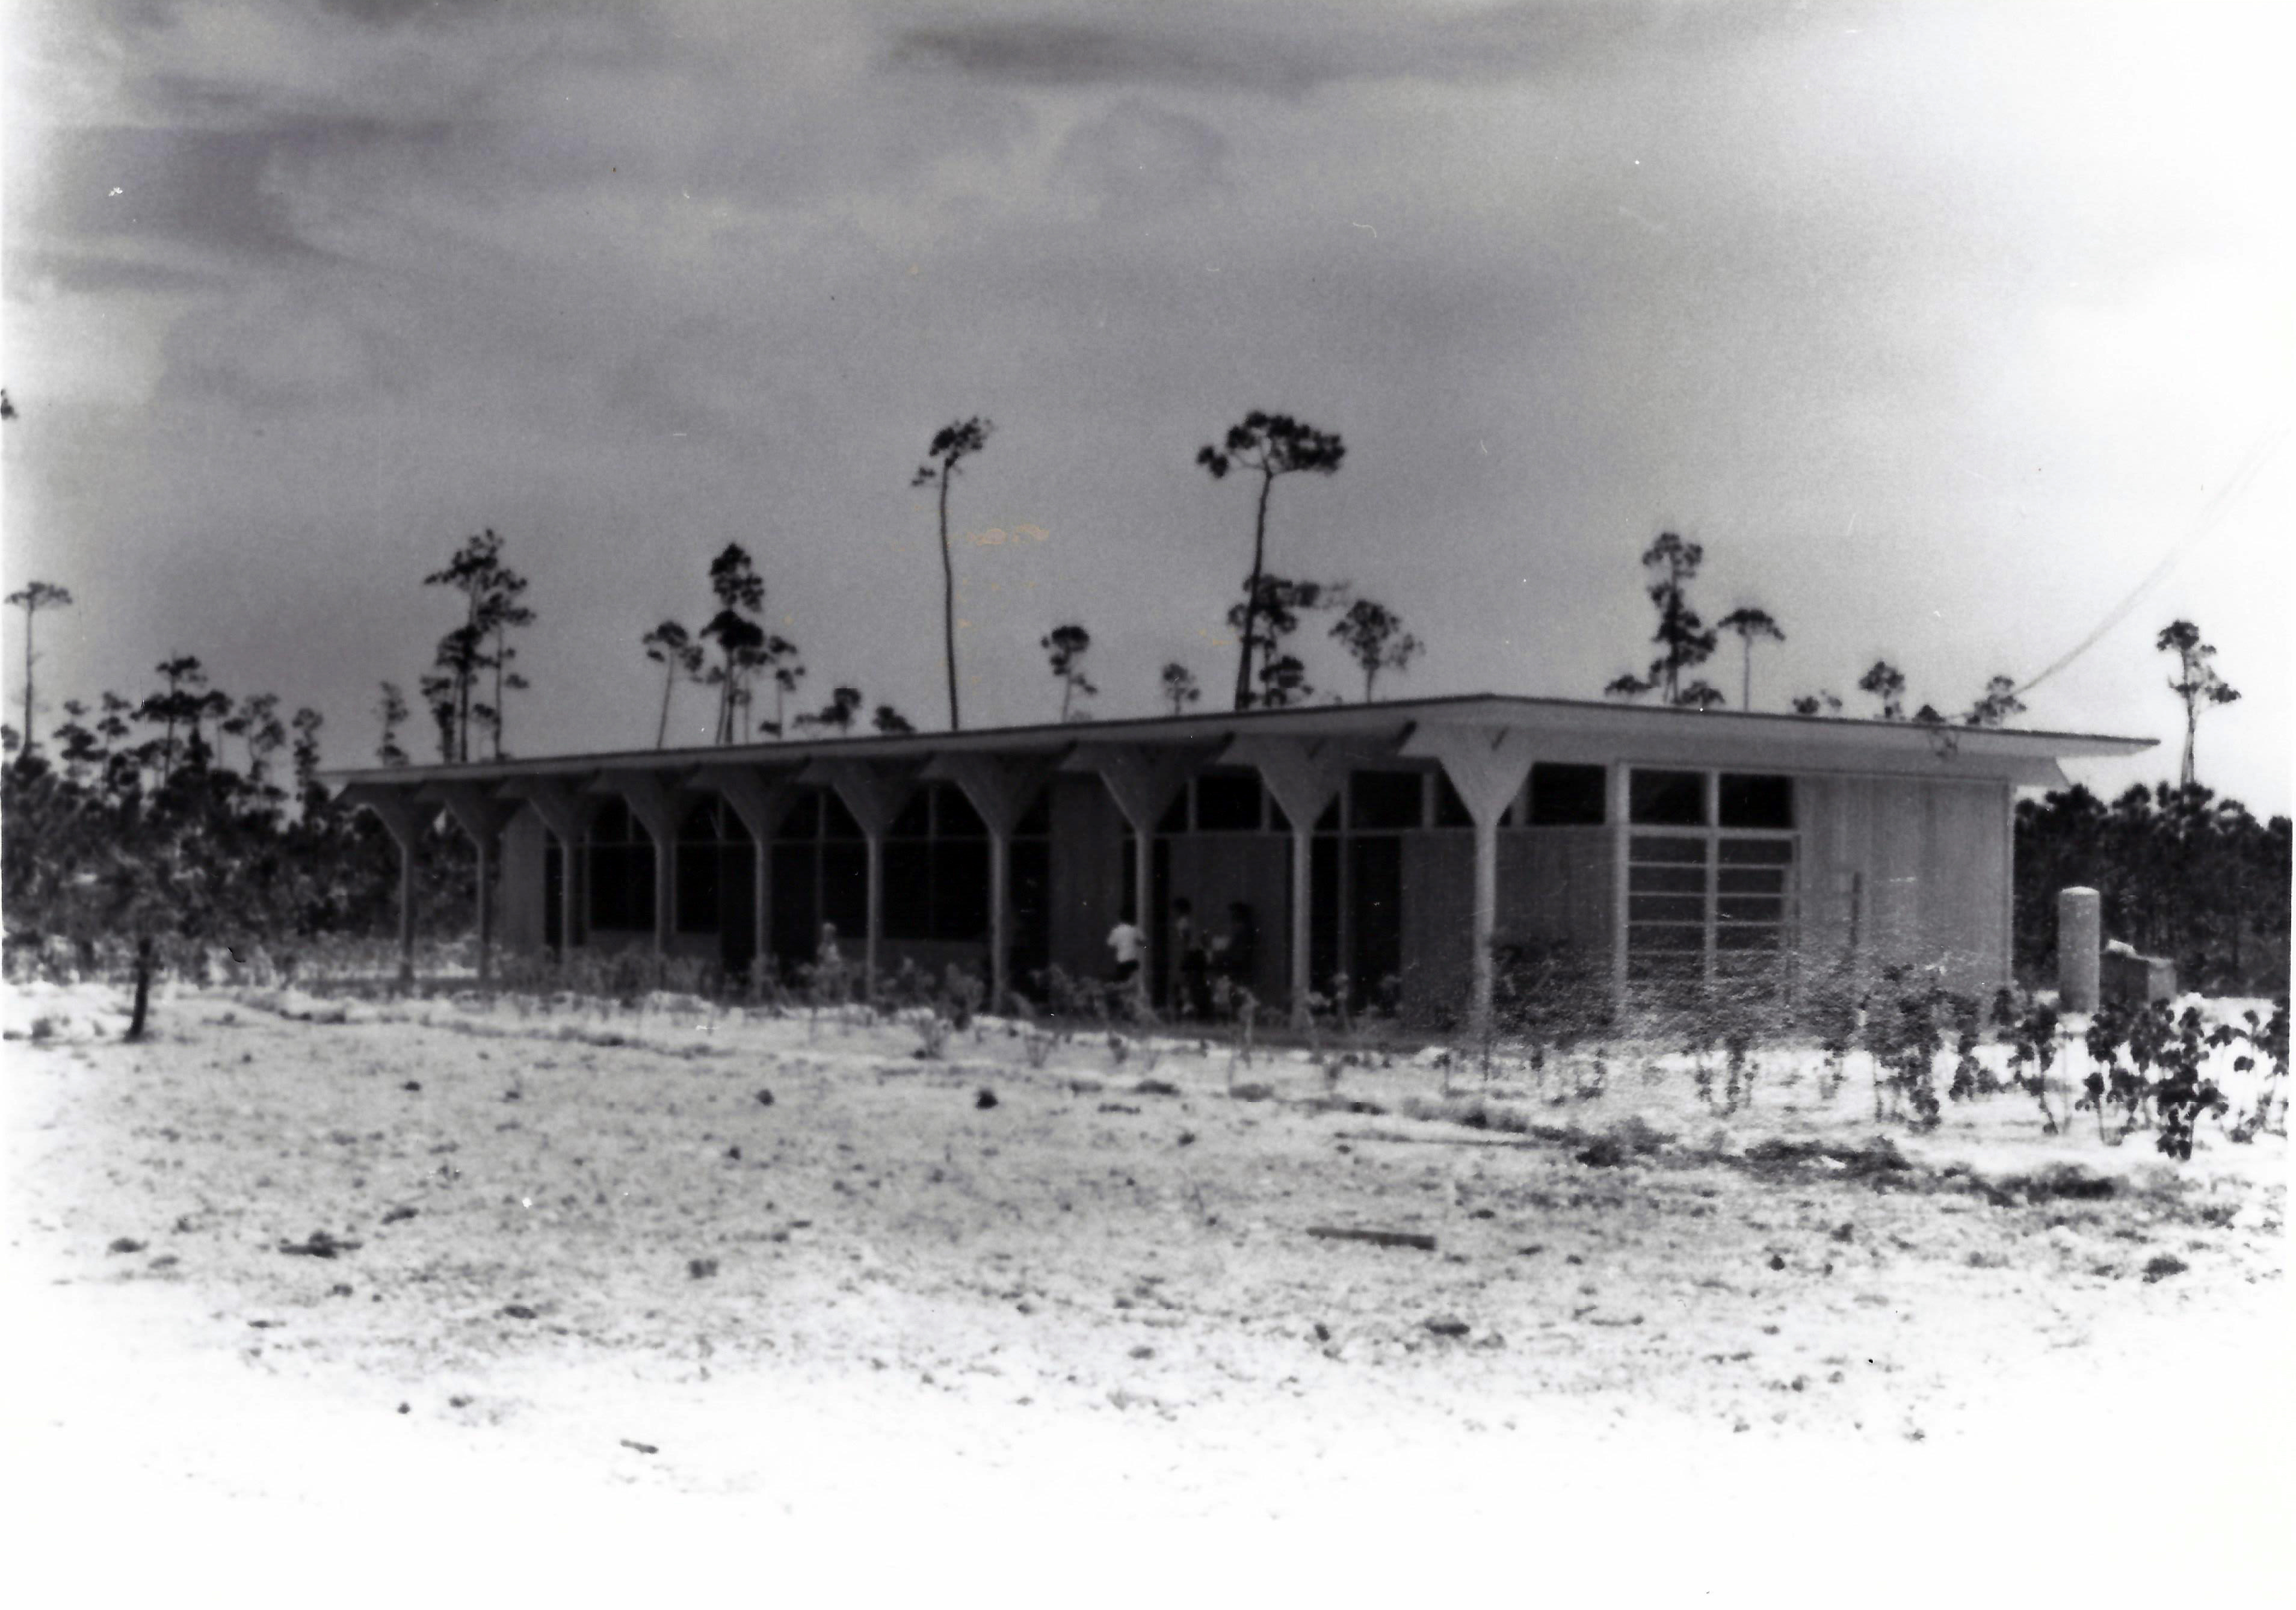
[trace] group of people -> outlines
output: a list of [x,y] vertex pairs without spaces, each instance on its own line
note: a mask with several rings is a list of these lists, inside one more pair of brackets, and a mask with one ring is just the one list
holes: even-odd
[[[1192,902],[1184,897],[1173,900],[1171,916],[1170,998],[1175,1013],[1181,1017],[1207,1018],[1213,1014],[1213,980],[1223,977],[1240,986],[1248,984],[1256,967],[1258,934],[1255,916],[1248,902],[1231,902],[1226,932],[1209,934],[1196,923]],[[1143,932],[1128,912],[1110,932],[1107,942],[1114,961],[1111,979],[1113,990],[1123,993],[1136,989],[1147,942]]]

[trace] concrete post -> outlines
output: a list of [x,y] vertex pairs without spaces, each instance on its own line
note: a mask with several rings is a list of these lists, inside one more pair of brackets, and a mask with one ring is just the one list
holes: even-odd
[[772,885],[771,858],[774,838],[796,796],[792,775],[770,775],[755,767],[704,767],[695,772],[692,785],[717,790],[742,822],[753,844],[751,888],[753,957],[770,958]]
[[416,929],[416,845],[411,834],[392,834],[399,853],[398,981],[402,990],[411,989],[414,978]]
[[864,952],[864,998],[874,1003],[882,920],[882,850],[884,836],[882,832],[865,826],[866,920]]
[[1313,819],[1302,822],[1294,817],[1292,836],[1292,881],[1293,899],[1291,914],[1290,981],[1292,1021],[1296,1026],[1306,1026],[1310,1019],[1312,920]]
[[1009,965],[1011,913],[1010,879],[1011,836],[990,826],[990,953],[988,1011],[994,1014],[1004,1012],[1010,990]]
[[474,841],[476,875],[476,922],[478,953],[477,968],[478,982],[482,990],[491,984],[494,911],[492,880],[494,868],[493,846],[487,837]]
[[1144,744],[1104,744],[1082,747],[1060,764],[1062,770],[1096,772],[1133,833],[1137,849],[1135,875],[1135,924],[1142,934],[1138,978],[1140,998],[1146,1003],[1159,957],[1152,939],[1156,928],[1152,903],[1154,840],[1160,819],[1190,776],[1210,755],[1201,748],[1151,749]]
[[381,821],[399,852],[398,982],[402,989],[411,989],[414,981],[416,928],[416,883],[420,848],[424,830],[437,814],[437,804],[418,800],[413,790],[376,785],[353,785],[343,792],[344,803],[369,809]]
[[1012,838],[1022,816],[1041,792],[1063,752],[1054,752],[1017,759],[962,752],[938,755],[924,768],[923,777],[947,779],[958,786],[988,830],[990,844],[990,927],[988,1012],[1007,1011],[1010,990],[1011,902],[1010,871]]
[[865,991],[873,1002],[882,924],[882,845],[889,830],[916,784],[920,765],[913,761],[890,763],[829,759],[812,761],[799,775],[798,780],[832,787],[864,833],[866,871],[866,916],[863,965]]
[[1497,903],[1496,827],[1506,809],[1520,792],[1532,764],[1529,741],[1521,731],[1495,727],[1429,727],[1415,731],[1404,745],[1404,753],[1425,755],[1438,760],[1469,815],[1474,832],[1474,877],[1470,932],[1473,953],[1469,1003],[1470,1032],[1480,1041],[1488,1038],[1491,1028],[1495,977],[1493,951]]
[[458,783],[437,785],[436,793],[442,796],[449,816],[473,842],[477,878],[476,913],[478,982],[482,989],[491,984],[494,914],[492,883],[496,864],[496,850],[506,823],[518,809],[518,801],[501,799],[478,784]]
[[2093,1013],[2099,1004],[2102,942],[2101,925],[2101,897],[2096,890],[2077,886],[2060,890],[2057,901],[2057,942],[2060,1010],[2068,1013]]
[[1473,817],[1473,878],[1471,929],[1473,955],[1470,1002],[1470,1030],[1479,1045],[1488,1041],[1491,1029],[1495,979],[1494,943],[1496,925],[1497,888],[1497,816],[1487,813]]

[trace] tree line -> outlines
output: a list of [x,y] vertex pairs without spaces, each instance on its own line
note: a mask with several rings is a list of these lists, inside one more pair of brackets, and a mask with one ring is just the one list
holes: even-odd
[[[164,924],[183,934],[278,936],[380,929],[395,908],[396,857],[374,822],[336,807],[318,784],[322,716],[264,692],[235,698],[213,686],[196,655],[169,655],[141,697],[105,690],[94,706],[68,698],[47,751],[37,737],[36,633],[40,616],[75,605],[67,587],[35,580],[4,600],[23,613],[23,727],[0,726],[5,747],[5,886],[12,932],[78,938]],[[2185,723],[2178,784],[2133,787],[2108,806],[2080,787],[2020,803],[2016,825],[2018,965],[2044,972],[2054,959],[2054,892],[2071,882],[2099,887],[2112,934],[2174,958],[2194,987],[2260,988],[2284,978],[2288,959],[2289,821],[2258,822],[2238,801],[2214,797],[2194,776],[2201,716],[2238,698],[2196,626],[2180,619],[2157,636]],[[1285,576],[1270,563],[1270,510],[1279,480],[1337,473],[1347,454],[1341,437],[1288,415],[1252,411],[1195,458],[1215,481],[1238,475],[1253,488],[1250,561],[1225,619],[1237,643],[1232,708],[1283,708],[1316,696],[1293,639],[1308,619],[1321,616],[1374,700],[1382,676],[1406,673],[1423,649],[1396,612],[1345,584]],[[654,743],[664,745],[679,689],[698,686],[710,701],[713,743],[856,729],[870,704],[857,686],[837,684],[818,710],[791,710],[808,671],[798,645],[767,626],[767,584],[750,552],[730,543],[706,567],[709,611],[698,630],[668,619],[641,635],[640,648],[661,677]],[[490,528],[465,539],[422,584],[448,596],[453,613],[416,685],[444,762],[505,758],[509,697],[526,689],[517,639],[537,618],[501,538]],[[1644,591],[1656,613],[1652,658],[1603,691],[1695,711],[1726,707],[1728,697],[1702,674],[1726,633],[1740,639],[1739,708],[1753,708],[1755,648],[1785,641],[1784,627],[1763,607],[1743,604],[1708,626],[1691,597],[1705,558],[1702,546],[1667,531],[1641,554]],[[987,448],[994,426],[974,416],[937,431],[911,484],[935,489],[949,726],[960,727],[949,498],[963,465]],[[1857,681],[1882,720],[1992,727],[2024,711],[2013,679],[1997,675],[1955,717],[1925,703],[1908,715],[1906,676],[1882,658]],[[1089,629],[1068,620],[1040,638],[1062,720],[1088,718],[1096,695]],[[457,926],[467,910],[472,859],[459,835],[439,830],[419,899]],[[376,708],[381,764],[412,763],[402,735],[413,711],[400,684],[383,681]],[[1159,669],[1155,697],[1169,715],[1185,715],[1204,697],[1194,669],[1175,660]],[[1842,700],[1825,690],[1790,700],[1799,716],[1840,715]],[[880,702],[865,719],[880,734],[916,730],[898,707]]]

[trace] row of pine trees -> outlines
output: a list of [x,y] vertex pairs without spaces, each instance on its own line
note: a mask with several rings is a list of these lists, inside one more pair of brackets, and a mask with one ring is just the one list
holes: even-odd
[[[11,943],[57,934],[80,940],[157,922],[179,934],[275,939],[297,934],[382,932],[395,916],[396,859],[375,823],[336,805],[320,784],[322,716],[264,692],[235,697],[214,686],[197,656],[171,654],[142,697],[104,691],[94,706],[67,698],[45,744],[37,736],[35,636],[39,616],[75,604],[63,586],[36,580],[4,600],[23,613],[23,727],[6,727],[4,882]],[[2183,620],[2158,635],[2186,722],[2179,784],[2132,788],[2109,806],[2079,787],[2021,805],[2018,818],[2019,966],[2044,974],[2051,960],[2054,891],[2076,881],[2102,889],[2112,932],[2177,959],[2188,982],[2211,988],[2262,988],[2288,965],[2289,821],[2259,824],[2235,801],[2216,799],[2193,775],[2200,716],[2240,696],[2214,669],[2215,648]],[[1361,676],[1364,700],[1419,658],[1423,645],[1395,611],[1339,583],[1289,578],[1269,563],[1269,514],[1276,483],[1294,474],[1334,475],[1347,451],[1340,436],[1284,415],[1252,412],[1196,457],[1215,481],[1236,475],[1253,489],[1250,567],[1225,619],[1237,644],[1233,708],[1279,708],[1315,697],[1294,636],[1318,614]],[[839,684],[817,710],[791,710],[808,672],[799,645],[767,626],[767,584],[751,554],[735,543],[707,566],[709,613],[696,631],[668,620],[643,634],[639,645],[661,678],[653,741],[665,744],[678,689],[698,686],[711,698],[714,743],[854,730],[869,705],[858,687]],[[454,613],[416,686],[443,761],[505,757],[509,696],[525,689],[518,639],[537,619],[501,538],[490,529],[467,539],[422,582],[450,598]],[[1690,596],[1705,557],[1700,545],[1664,532],[1641,555],[1656,652],[1643,673],[1618,677],[1606,694],[1704,711],[1729,702],[1702,673],[1727,632],[1741,639],[1739,707],[1753,708],[1754,648],[1785,637],[1767,610],[1742,606],[1709,627]],[[948,497],[963,465],[987,448],[993,426],[972,417],[938,431],[913,484],[934,489],[944,583],[943,620],[949,723],[960,727]],[[1880,661],[1858,680],[1883,719],[1994,727],[2023,710],[2013,679],[1997,676],[1957,718],[1924,704],[1908,717],[1904,675]],[[1091,633],[1072,620],[1040,638],[1063,721],[1092,713]],[[458,836],[441,829],[418,894],[431,921],[466,922],[472,859]],[[385,681],[377,708],[382,764],[411,763],[403,735],[413,712],[399,684]],[[1156,698],[1175,716],[1202,702],[1195,672],[1175,660],[1160,669]],[[915,730],[898,708],[881,702],[867,720],[881,734]],[[1805,717],[1840,713],[1842,701],[1824,691],[1790,702]]]

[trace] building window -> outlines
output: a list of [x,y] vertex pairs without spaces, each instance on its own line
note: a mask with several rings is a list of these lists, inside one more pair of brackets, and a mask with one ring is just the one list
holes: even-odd
[[724,924],[724,889],[728,882],[751,877],[751,847],[747,830],[723,799],[708,799],[695,804],[682,820],[677,846],[676,921],[680,933],[718,932]]
[[1264,789],[1257,774],[1240,772],[1206,772],[1193,780],[1195,832],[1259,832],[1265,827]]
[[1697,830],[1628,834],[1627,956],[1628,985],[1661,994],[1721,987],[1738,999],[1768,994],[1784,988],[1792,945],[1797,851],[1790,776],[1721,773],[1711,788],[1719,826],[1706,828],[1709,773],[1636,771],[1629,781],[1630,816],[1634,823]]
[[782,821],[771,844],[773,945],[776,954],[792,965],[811,962],[816,953],[823,924],[832,925],[849,941],[859,938],[866,929],[866,860],[858,825],[832,790],[808,788],[801,791]]
[[1790,830],[1794,826],[1792,778],[1784,776],[1724,773],[1719,776],[1718,789],[1719,826],[1727,828]]
[[590,898],[590,924],[593,929],[651,931],[654,924],[654,845],[622,801],[611,798],[599,808],[589,826],[588,842]]
[[1707,826],[1705,774],[1694,771],[1652,770],[1637,768],[1631,775],[1629,793],[1629,820],[1636,826]]
[[1416,830],[1424,826],[1423,774],[1415,771],[1356,771],[1349,776],[1348,784],[1349,826],[1354,833]]
[[934,783],[918,790],[890,827],[884,844],[883,933],[888,939],[913,941],[973,941],[985,937],[989,926],[989,848],[986,826],[960,789],[947,783]]
[[1601,765],[1534,763],[1529,779],[1528,824],[1532,826],[1601,826],[1607,820],[1608,770]]

